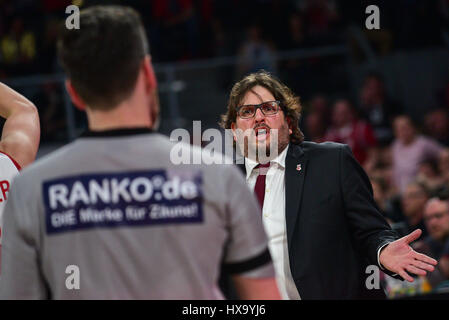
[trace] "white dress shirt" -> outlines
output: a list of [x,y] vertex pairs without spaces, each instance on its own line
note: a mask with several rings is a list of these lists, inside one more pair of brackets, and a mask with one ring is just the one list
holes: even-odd
[[[269,241],[269,250],[271,254],[275,268],[277,284],[283,299],[301,299],[292,277],[290,269],[288,252],[286,226],[285,209],[285,160],[288,148],[288,145],[276,158],[270,161],[270,166],[266,174],[265,195],[262,213],[263,222]],[[246,177],[247,183],[250,189],[254,190],[259,170],[267,170],[267,168],[255,168],[259,163],[245,157]]]

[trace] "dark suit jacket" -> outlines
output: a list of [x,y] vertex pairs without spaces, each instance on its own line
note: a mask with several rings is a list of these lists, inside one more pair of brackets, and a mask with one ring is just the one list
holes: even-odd
[[386,298],[383,290],[367,289],[365,284],[367,277],[373,273],[365,273],[367,265],[377,265],[377,252],[381,246],[397,239],[396,233],[392,231],[373,200],[371,183],[365,172],[354,158],[349,146],[329,142],[318,144],[310,142],[304,142],[299,145],[290,144],[286,158],[285,184],[286,200],[286,224],[291,273],[302,299],[351,299]]

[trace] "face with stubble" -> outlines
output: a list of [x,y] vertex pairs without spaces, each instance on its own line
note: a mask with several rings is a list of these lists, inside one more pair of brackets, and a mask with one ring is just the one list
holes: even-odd
[[425,209],[424,216],[424,220],[428,231],[432,238],[439,241],[442,241],[449,236],[449,202],[436,199],[431,199],[427,204]]
[[[289,127],[288,121],[281,108],[276,114],[270,115],[265,115],[259,107],[253,117],[249,118],[241,118],[238,114],[235,122],[230,126],[233,131],[235,139],[246,157],[251,157],[251,155],[256,155],[256,161],[260,160],[261,156],[259,151],[265,151],[269,159],[274,158],[283,151],[289,142],[289,135],[293,132]],[[264,87],[260,86],[256,86],[247,91],[240,104],[241,106],[252,105],[258,105],[262,103],[276,100],[272,93]],[[243,136],[237,132],[244,132]],[[241,140],[244,139],[245,143]]]

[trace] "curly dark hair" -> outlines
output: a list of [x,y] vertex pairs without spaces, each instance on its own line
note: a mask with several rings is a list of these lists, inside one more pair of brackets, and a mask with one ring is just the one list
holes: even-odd
[[234,85],[231,91],[228,103],[227,112],[221,116],[220,126],[225,129],[230,129],[232,124],[236,121],[237,114],[236,109],[240,105],[243,98],[247,92],[256,86],[261,86],[270,91],[276,100],[280,101],[281,105],[286,117],[290,119],[292,133],[290,136],[290,142],[297,144],[301,143],[304,139],[304,135],[299,128],[299,121],[301,114],[301,106],[299,97],[295,96],[291,90],[279,80],[269,73],[263,70],[248,75]]

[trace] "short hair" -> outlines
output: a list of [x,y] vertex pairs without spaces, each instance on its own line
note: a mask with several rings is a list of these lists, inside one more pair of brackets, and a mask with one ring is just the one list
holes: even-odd
[[448,210],[449,210],[449,200],[446,198],[442,197],[438,195],[435,196],[429,199],[426,203],[425,207],[427,208],[427,207],[430,203],[437,202],[441,202],[445,204]]
[[272,93],[275,99],[280,101],[283,110],[286,118],[289,118],[292,132],[290,136],[290,142],[297,144],[301,143],[304,139],[304,135],[299,128],[299,122],[301,114],[301,106],[299,97],[295,96],[291,90],[279,80],[269,73],[264,70],[261,70],[255,73],[251,73],[235,84],[231,90],[230,96],[228,101],[227,112],[221,116],[220,126],[225,129],[231,128],[231,124],[235,122],[237,117],[237,108],[241,103],[245,94],[256,86],[262,86]]
[[417,129],[417,125],[413,118],[410,115],[406,114],[397,114],[392,120],[392,122],[393,126],[395,122],[400,118],[402,118],[408,120],[411,126],[415,129]]
[[428,198],[432,196],[432,193],[428,186],[423,182],[421,180],[415,179],[408,183],[406,187],[413,186],[418,186],[422,191]]
[[148,53],[148,45],[145,32],[139,14],[132,8],[120,6],[94,6],[80,11],[80,29],[67,29],[63,24],[58,43],[58,56],[64,69],[74,88],[81,98],[89,107],[104,110],[111,109],[124,100],[132,93],[136,83],[142,61]]
[[419,164],[420,166],[424,165],[428,165],[433,171],[435,174],[439,174],[440,172],[438,165],[438,161],[436,157],[427,157],[420,161]]

